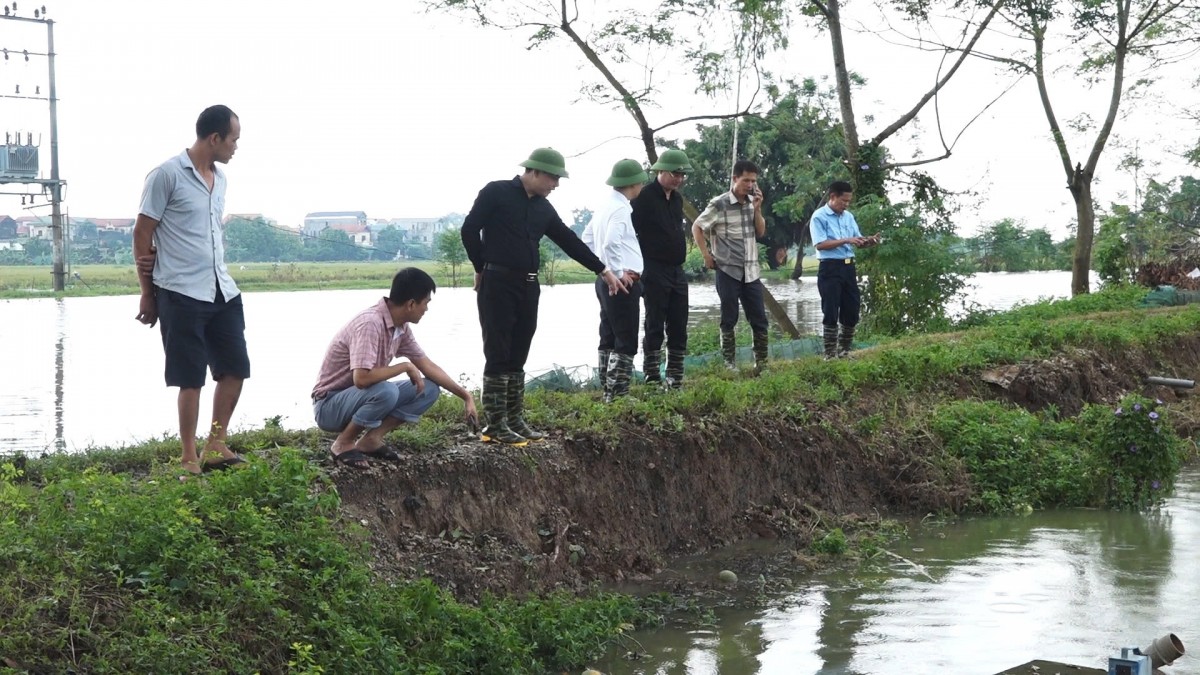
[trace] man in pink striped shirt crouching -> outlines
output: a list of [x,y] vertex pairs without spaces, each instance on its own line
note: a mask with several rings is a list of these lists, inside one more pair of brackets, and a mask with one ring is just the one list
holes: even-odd
[[[404,268],[395,275],[389,295],[356,316],[335,334],[327,349],[312,396],[317,426],[324,431],[338,434],[331,447],[335,461],[357,468],[366,468],[369,458],[400,460],[402,456],[384,440],[388,433],[405,423],[415,423],[436,401],[442,388],[464,400],[466,421],[474,427],[477,423],[477,411],[472,395],[427,356],[416,341],[411,328],[426,314],[436,284],[428,274],[418,268]],[[407,380],[392,381],[403,374]],[[408,359],[393,364],[399,358]]]

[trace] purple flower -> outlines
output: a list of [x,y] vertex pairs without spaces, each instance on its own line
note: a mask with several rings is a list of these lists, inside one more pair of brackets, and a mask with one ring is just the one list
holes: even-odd
[[1135,444],[1129,446],[1129,452],[1132,453],[1136,453],[1138,450],[1138,446]]
[[1136,412],[1141,411],[1143,406],[1139,403],[1135,403],[1132,409]]
[[1123,409],[1119,407],[1115,410],[1114,414],[1117,416],[1121,416],[1123,413]]
[[1157,420],[1159,417],[1158,413],[1154,412],[1150,412],[1149,415],[1149,419],[1153,420]]
[[1154,491],[1159,489],[1161,485],[1159,481],[1156,480],[1151,482],[1151,487]]
[[860,170],[864,170],[865,171],[870,169],[870,165],[868,164],[864,164],[860,165]]

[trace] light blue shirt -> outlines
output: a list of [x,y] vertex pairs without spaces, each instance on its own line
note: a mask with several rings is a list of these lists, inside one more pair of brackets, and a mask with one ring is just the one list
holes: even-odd
[[154,285],[205,302],[213,302],[218,285],[226,302],[241,293],[228,271],[224,258],[224,225],[222,221],[226,187],[226,178],[221,170],[214,168],[214,180],[211,192],[186,151],[150,171],[146,178],[139,213],[159,222],[153,236],[157,252],[153,276]]
[[[827,204],[815,211],[810,220],[810,230],[813,246],[826,241],[856,237],[863,237],[854,217],[849,210],[844,210],[840,215],[835,212]],[[844,244],[831,249],[816,251],[818,260],[855,258],[854,247],[849,244]]]

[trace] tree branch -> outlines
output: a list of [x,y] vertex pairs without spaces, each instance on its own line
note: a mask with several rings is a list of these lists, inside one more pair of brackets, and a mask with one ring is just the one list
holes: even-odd
[[655,150],[653,133],[637,100],[615,76],[599,56],[591,47],[574,29],[567,17],[567,0],[560,0],[562,21],[559,28],[563,33],[567,35],[583,54],[588,61],[598,70],[609,85],[620,94],[624,106],[633,118],[639,129],[642,141],[648,157],[651,161],[655,160],[657,154]]
[[923,107],[946,85],[969,55],[975,45],[981,37],[992,20],[998,13],[1001,6],[1005,0],[994,0],[989,12],[979,25],[967,44],[962,49],[959,57],[945,75],[939,79],[933,88],[924,94],[918,102],[907,112],[902,115],[894,122],[876,135],[871,142],[875,144],[881,144],[888,138],[914,119]]

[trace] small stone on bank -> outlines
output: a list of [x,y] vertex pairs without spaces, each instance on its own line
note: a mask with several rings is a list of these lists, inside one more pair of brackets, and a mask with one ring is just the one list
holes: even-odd
[[718,577],[719,580],[725,583],[730,584],[736,583],[738,579],[737,575],[731,570],[723,570],[719,572]]

